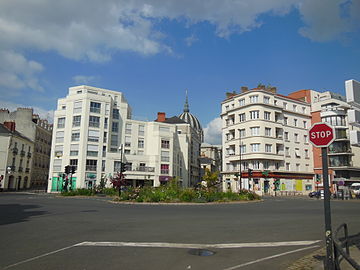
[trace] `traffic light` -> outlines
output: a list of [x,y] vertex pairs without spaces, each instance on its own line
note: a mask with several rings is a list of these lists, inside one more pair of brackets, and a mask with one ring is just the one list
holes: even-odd
[[71,174],[75,174],[76,170],[76,167],[75,166],[71,166]]
[[248,171],[249,178],[253,177],[252,176],[252,172],[253,170],[249,168]]
[[121,164],[121,168],[120,169],[121,173],[125,172],[126,170],[126,164],[122,162]]
[[65,166],[65,174],[69,174],[71,169],[69,165]]

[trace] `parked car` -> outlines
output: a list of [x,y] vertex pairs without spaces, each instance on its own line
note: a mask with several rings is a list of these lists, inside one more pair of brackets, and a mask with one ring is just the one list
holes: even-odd
[[313,191],[309,193],[309,197],[311,198],[316,197],[314,198],[319,198],[321,195],[320,191]]

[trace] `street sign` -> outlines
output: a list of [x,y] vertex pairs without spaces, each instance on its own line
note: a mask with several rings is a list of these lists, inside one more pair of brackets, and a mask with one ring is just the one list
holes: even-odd
[[310,128],[309,133],[309,138],[310,142],[315,146],[313,147],[327,147],[334,141],[335,137],[335,133],[333,127],[332,127],[325,123],[316,123]]

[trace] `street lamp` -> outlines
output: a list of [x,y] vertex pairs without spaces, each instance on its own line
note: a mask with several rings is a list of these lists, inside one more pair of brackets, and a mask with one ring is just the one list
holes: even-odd
[[241,130],[239,130],[239,146],[240,144],[239,149],[239,193],[241,192],[242,186],[242,174],[241,170],[242,154],[242,143],[241,139],[242,135],[241,134]]

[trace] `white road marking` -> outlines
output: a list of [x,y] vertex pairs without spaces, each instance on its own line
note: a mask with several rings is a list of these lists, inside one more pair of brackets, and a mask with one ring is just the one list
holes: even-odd
[[84,242],[74,245],[77,246],[90,246],[113,247],[144,247],[167,248],[190,248],[188,249],[195,248],[215,248],[219,249],[228,248],[245,248],[268,247],[272,247],[295,246],[305,246],[314,244],[320,242],[320,240],[316,240],[314,241],[301,241],[279,242],[241,243],[216,244],[193,244],[179,243],[145,242]]
[[318,245],[314,245],[316,246],[307,247],[286,252],[278,254],[272,256],[266,257],[252,261],[238,265],[228,268],[222,270],[232,270],[240,268],[253,264],[258,263],[263,261],[272,259],[286,255],[293,253],[299,252],[302,251],[309,249],[321,247]]
[[11,265],[9,265],[3,268],[4,269],[8,269],[19,265],[22,264],[41,258],[57,253],[74,247],[77,245],[73,245],[63,248],[50,252],[34,257],[21,261]]

